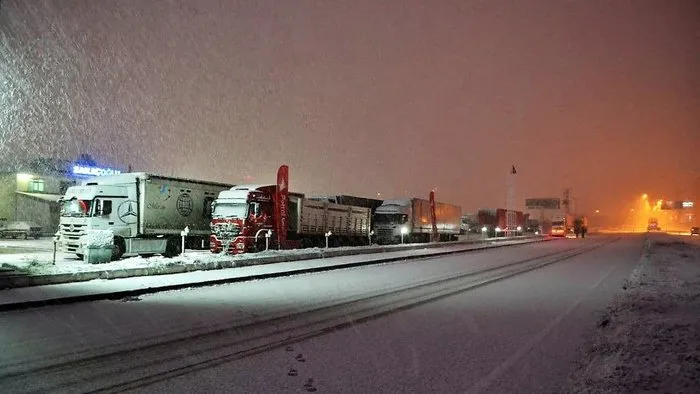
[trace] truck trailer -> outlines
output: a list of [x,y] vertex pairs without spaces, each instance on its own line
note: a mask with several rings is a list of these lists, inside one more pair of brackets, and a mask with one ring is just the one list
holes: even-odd
[[331,203],[354,206],[368,208],[371,210],[371,213],[373,216],[376,211],[382,204],[383,200],[374,199],[362,197],[346,195],[317,195],[308,197],[310,200],[323,201]]
[[[429,242],[433,231],[433,224],[431,218],[431,205],[429,200],[414,198],[409,199],[385,200],[375,213],[374,220],[374,226],[377,242],[381,244],[399,243],[403,237],[403,242]],[[438,237],[440,242],[455,241],[460,233],[462,218],[461,207],[441,202],[435,202],[435,223]]]
[[368,244],[371,225],[371,208],[335,203],[326,200],[305,198],[305,194],[288,192],[288,171],[284,165],[279,171],[277,185],[241,185],[221,192],[213,205],[213,215],[211,225],[210,249],[214,253],[224,252],[234,254],[255,252],[270,248],[291,249],[324,246],[327,238],[330,246],[356,246]]
[[170,257],[181,254],[181,232],[186,228],[190,229],[186,239],[186,247],[193,249],[207,249],[210,232],[211,205],[221,191],[231,188],[231,184],[170,177],[144,173],[125,173],[116,175],[100,176],[83,181],[81,185],[69,187],[60,201],[62,209],[59,225],[59,245],[62,252],[75,254],[82,258],[85,252],[82,248],[81,239],[90,229],[111,230],[114,235],[113,261],[125,255],[148,255],[159,254]]

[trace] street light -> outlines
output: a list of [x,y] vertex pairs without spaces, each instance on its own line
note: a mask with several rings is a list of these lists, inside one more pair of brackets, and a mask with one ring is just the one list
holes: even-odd
[[329,247],[329,238],[332,234],[332,232],[331,231],[327,231],[329,232],[325,233],[326,247],[327,250]]
[[401,235],[401,244],[404,244],[404,237],[407,233],[408,235],[408,228],[406,226],[402,226],[400,231]]
[[181,256],[184,256],[185,254],[185,240],[188,235],[190,231],[189,226],[186,226],[183,231],[180,232],[181,238]]

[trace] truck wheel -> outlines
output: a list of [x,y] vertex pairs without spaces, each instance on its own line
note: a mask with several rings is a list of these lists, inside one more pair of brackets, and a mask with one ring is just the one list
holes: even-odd
[[116,261],[118,260],[122,257],[125,252],[125,244],[124,240],[120,237],[114,237],[114,246],[111,259],[112,261]]
[[162,256],[166,257],[171,258],[181,254],[181,241],[179,238],[175,237],[171,237],[170,239],[169,237],[166,245],[166,249]]

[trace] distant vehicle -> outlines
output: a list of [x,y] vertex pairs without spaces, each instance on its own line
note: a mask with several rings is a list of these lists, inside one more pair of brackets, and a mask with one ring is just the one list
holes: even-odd
[[573,215],[566,213],[566,214],[554,216],[552,219],[551,228],[551,235],[558,237],[565,237],[573,235],[574,231],[575,219]]
[[650,218],[648,222],[647,232],[648,231],[661,231],[661,229],[659,225],[658,224],[658,220],[655,218]]
[[480,232],[481,227],[478,220],[477,214],[463,214],[462,217],[460,229],[460,234],[476,233]]
[[25,239],[32,238],[36,239],[40,238],[42,231],[42,227],[30,222],[22,221],[12,221],[0,220],[0,238],[11,238],[15,239],[20,237]]
[[700,227],[699,227],[695,226],[697,227],[692,227],[690,230],[691,236],[694,235],[700,235]]
[[79,186],[70,186],[60,201],[62,206],[59,228],[59,244],[62,252],[76,254],[81,259],[85,252],[82,248],[81,239],[90,229],[111,230],[114,236],[113,260],[118,260],[124,255],[145,255],[160,254],[167,257],[173,257],[181,253],[181,233],[187,226],[189,230],[185,247],[192,249],[205,249],[209,247],[211,206],[220,191],[229,189],[234,185],[164,176],[144,173],[127,173],[117,175],[99,176],[85,181]]
[[[400,243],[403,234],[404,242],[411,243],[429,242],[432,231],[431,210],[430,200],[416,198],[400,200],[385,200],[381,206],[376,210],[374,226],[378,244]],[[436,201],[435,206],[436,225],[439,241],[455,241],[460,232],[462,217],[461,207]]]
[[511,225],[515,228],[508,228],[508,219],[509,210],[501,208],[491,209],[482,208],[478,210],[477,217],[482,230],[485,229],[486,235],[490,237],[503,236],[513,233],[516,235],[522,235],[523,229],[530,216],[520,211],[510,211],[512,221]]

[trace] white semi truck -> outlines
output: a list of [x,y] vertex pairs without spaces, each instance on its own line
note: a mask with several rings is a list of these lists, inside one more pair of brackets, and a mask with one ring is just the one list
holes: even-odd
[[88,229],[111,230],[114,236],[113,260],[118,260],[124,255],[148,255],[159,254],[170,257],[181,253],[181,233],[187,226],[189,230],[186,240],[186,247],[193,249],[208,249],[212,203],[221,191],[230,189],[233,185],[220,183],[162,176],[144,173],[127,173],[116,175],[94,177],[85,181],[79,186],[69,187],[61,201],[62,207],[59,228],[59,247],[64,252],[83,256],[81,241]]

